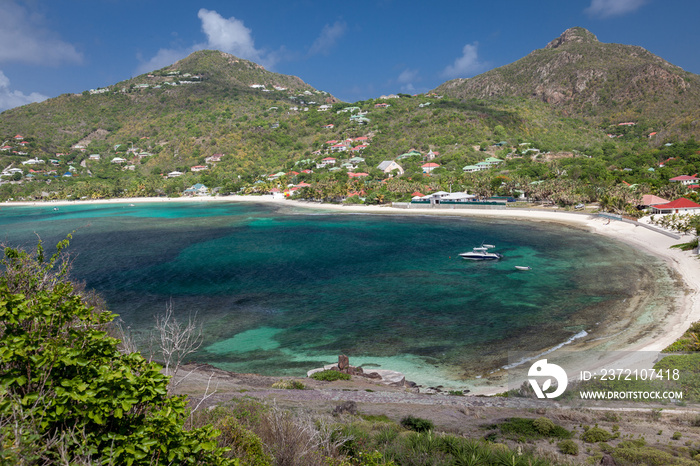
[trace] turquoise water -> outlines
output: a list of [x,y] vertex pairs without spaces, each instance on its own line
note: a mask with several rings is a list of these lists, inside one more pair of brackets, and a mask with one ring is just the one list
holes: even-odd
[[[409,380],[454,385],[506,363],[507,351],[539,351],[561,343],[584,329],[588,331],[626,301],[641,292],[661,294],[670,281],[662,264],[626,246],[574,228],[548,224],[467,218],[411,217],[325,213],[300,209],[245,203],[171,203],[61,206],[56,212],[52,206],[0,208],[0,238],[8,245],[34,246],[38,234],[48,247],[75,230],[70,249],[75,258],[73,276],[98,291],[131,329],[148,329],[170,301],[181,317],[196,313],[205,330],[205,343],[194,359],[229,370],[276,375],[302,375],[310,369],[336,361],[338,353],[348,354],[352,364],[406,371]],[[456,255],[482,243],[495,244],[505,258],[497,262],[467,262]],[[516,271],[515,265],[532,266],[528,272]]]

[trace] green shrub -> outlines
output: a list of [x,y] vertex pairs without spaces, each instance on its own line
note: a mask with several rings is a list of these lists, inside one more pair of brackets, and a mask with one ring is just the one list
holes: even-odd
[[545,417],[540,417],[532,421],[534,429],[541,434],[546,436],[555,428],[555,424],[549,419]]
[[349,380],[352,378],[349,374],[337,371],[331,370],[326,370],[318,372],[311,375],[311,378],[321,381],[330,381],[345,380]]
[[171,397],[167,395],[168,378],[162,374],[160,365],[146,361],[139,353],[122,354],[119,350],[120,341],[107,335],[107,329],[114,316],[106,311],[95,310],[65,277],[67,265],[59,260],[61,250],[69,244],[67,239],[58,244],[56,253],[47,261],[40,241],[35,256],[7,247],[0,268],[4,270],[0,281],[0,400],[0,463],[13,464],[21,458],[34,464],[193,464],[231,464],[213,439],[218,434],[210,425],[188,431],[183,428],[188,412],[184,397]]
[[687,466],[698,465],[693,460],[677,457],[667,452],[646,446],[635,448],[616,448],[612,454],[613,459],[619,464],[640,464],[652,466],[681,465],[689,465]]
[[588,443],[606,442],[613,438],[613,434],[601,428],[596,426],[587,430],[581,435],[581,439]]
[[562,453],[568,455],[576,456],[579,452],[579,447],[577,443],[570,439],[566,439],[557,443],[557,446]]
[[239,458],[241,466],[269,466],[273,464],[273,458],[264,451],[264,447],[260,438],[254,433],[247,429],[233,416],[226,416],[217,423],[216,426],[222,433],[218,439],[220,446],[230,448],[229,456]]
[[671,438],[673,440],[677,440],[681,439],[682,435],[681,432],[675,431],[677,432],[674,432]]
[[434,429],[434,425],[431,421],[409,415],[403,418],[400,423],[404,428],[418,432],[426,432],[430,431]]
[[307,388],[302,382],[295,380],[280,380],[272,384],[272,388],[279,389],[290,389],[303,390]]

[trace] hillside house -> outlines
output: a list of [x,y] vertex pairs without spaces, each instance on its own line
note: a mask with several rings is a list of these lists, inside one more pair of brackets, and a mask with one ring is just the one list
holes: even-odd
[[92,154],[88,156],[89,160],[93,160],[97,161],[100,160],[101,157],[100,154]]
[[215,163],[220,162],[222,157],[223,157],[223,154],[215,154],[211,156],[205,158],[205,162],[208,163]]
[[168,179],[169,178],[172,178],[179,177],[183,175],[183,173],[178,171],[172,171],[166,175]]
[[208,170],[208,167],[204,165],[195,165],[197,166],[192,166],[191,169],[192,172],[197,172],[201,171]]
[[476,172],[484,170],[484,167],[476,165],[468,165],[462,168],[463,172],[469,173],[472,172]]
[[119,164],[124,163],[128,160],[125,159],[120,157],[116,157],[111,160],[111,163]]
[[676,182],[686,186],[689,185],[696,184],[700,182],[700,180],[697,176],[697,174],[691,176],[689,175],[683,175],[672,178],[669,179],[669,182]]
[[383,161],[376,167],[381,171],[386,174],[388,174],[396,170],[399,174],[403,174],[404,172],[403,168],[395,161]]
[[484,160],[484,161],[490,165],[497,165],[503,162],[503,160],[495,157],[489,157]]
[[411,150],[405,153],[398,156],[397,159],[401,160],[412,157],[413,156],[422,156],[422,153],[414,149],[411,149]]
[[30,159],[22,162],[23,165],[31,165],[44,164],[45,162],[46,161],[36,158],[32,159]]
[[334,165],[337,161],[338,160],[332,157],[327,157],[323,159],[322,160],[322,165]]
[[440,166],[439,164],[432,162],[428,162],[430,163],[422,164],[421,168],[424,174],[428,174],[430,173],[437,168],[441,167]]

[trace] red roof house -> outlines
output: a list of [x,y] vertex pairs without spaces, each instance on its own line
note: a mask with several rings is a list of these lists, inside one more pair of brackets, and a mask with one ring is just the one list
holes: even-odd
[[652,212],[661,214],[676,213],[693,213],[700,212],[700,205],[686,198],[680,198],[664,204],[652,205]]
[[684,185],[687,185],[694,184],[700,181],[700,179],[698,179],[697,174],[691,176],[689,175],[683,175],[672,178],[669,179],[670,182],[679,182]]
[[655,195],[649,194],[647,194],[642,196],[642,205],[646,206],[650,206],[654,205],[663,204],[670,202],[669,200],[660,197]]
[[429,173],[441,166],[438,164],[433,162],[429,162],[429,163],[424,164],[421,166],[423,173]]

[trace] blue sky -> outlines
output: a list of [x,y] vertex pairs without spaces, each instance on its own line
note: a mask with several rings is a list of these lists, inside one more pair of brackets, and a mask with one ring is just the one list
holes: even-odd
[[164,67],[199,49],[217,49],[257,62],[272,71],[298,76],[311,85],[350,102],[398,92],[417,93],[429,91],[449,79],[473,76],[514,61],[547,44],[570,27],[579,26],[590,30],[602,42],[638,45],[691,72],[700,74],[700,26],[700,2],[696,0],[534,0],[449,1],[379,0],[347,2],[300,0],[249,2],[215,0],[0,0],[0,110],[60,95],[106,86],[142,73]]

